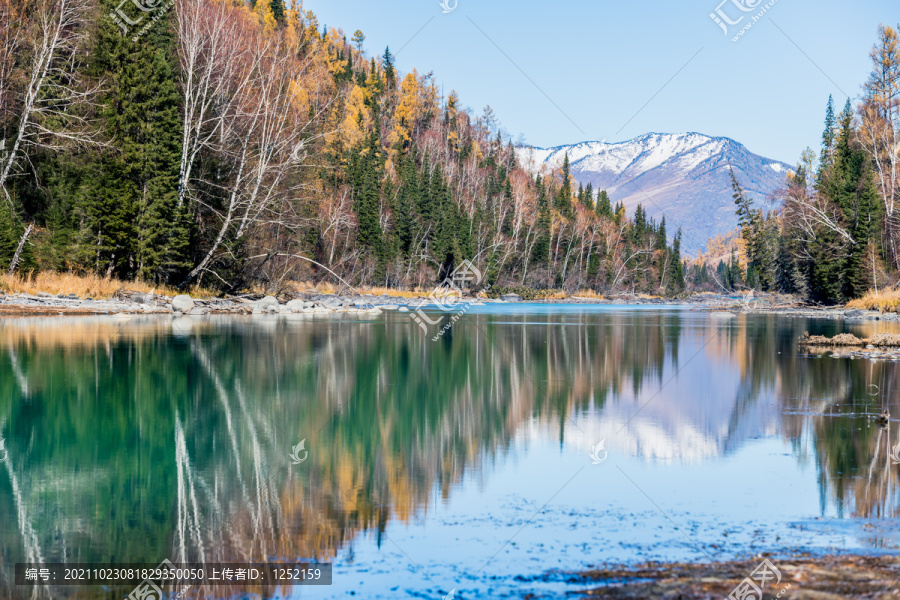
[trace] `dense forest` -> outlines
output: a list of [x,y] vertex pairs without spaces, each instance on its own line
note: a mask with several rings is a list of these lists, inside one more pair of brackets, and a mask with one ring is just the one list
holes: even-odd
[[831,96],[828,100],[820,153],[808,148],[801,156],[797,170],[789,176],[779,195],[780,208],[765,215],[746,194],[732,173],[735,204],[740,223],[729,257],[722,258],[723,240],[716,240],[715,249],[711,248],[687,269],[688,284],[701,289],[745,290],[750,289],[797,294],[815,303],[838,304],[873,290],[897,286],[900,267],[900,83],[900,43],[896,29],[881,26],[871,56],[872,70],[864,85],[861,100],[854,106],[849,97],[839,113]]
[[42,270],[89,273],[179,287],[196,284],[231,291],[257,285],[275,290],[293,280],[334,281],[402,288],[433,286],[465,258],[486,274],[482,285],[678,293],[685,287],[679,235],[649,218],[640,207],[630,216],[602,190],[575,187],[567,164],[535,176],[522,169],[490,106],[477,116],[453,91],[444,97],[432,74],[400,73],[389,48],[370,57],[364,49],[365,35],[357,30],[348,41],[341,29],[323,27],[301,4],[285,5],[279,0],[249,4],[236,0],[178,0],[142,14],[124,14],[113,0],[0,0],[0,126],[3,152],[0,164],[0,269],[27,275]]

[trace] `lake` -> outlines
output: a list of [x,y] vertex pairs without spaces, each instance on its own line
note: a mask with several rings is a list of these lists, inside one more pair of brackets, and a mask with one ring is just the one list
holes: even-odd
[[[666,561],[717,561],[769,553],[899,553],[900,465],[892,464],[891,448],[900,442],[899,364],[805,354],[795,346],[800,334],[899,332],[896,325],[749,315],[724,318],[678,306],[650,307],[520,304],[473,306],[454,323],[447,314],[426,332],[404,312],[371,317],[145,317],[25,318],[0,320],[0,576],[5,596],[26,597],[31,592],[13,584],[14,563],[204,562],[317,561],[334,563],[332,585],[279,588],[233,587],[185,590],[183,597],[402,598],[488,598],[571,591],[586,587],[565,573],[595,565]],[[62,587],[50,590],[51,597],[125,598],[130,588]],[[895,417],[886,430],[870,422],[885,407]],[[453,325],[433,342],[444,323]]]

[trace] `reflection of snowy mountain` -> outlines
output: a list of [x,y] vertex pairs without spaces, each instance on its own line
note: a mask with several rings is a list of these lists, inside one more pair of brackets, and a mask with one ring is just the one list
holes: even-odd
[[[734,452],[750,439],[777,435],[782,422],[781,408],[776,404],[774,381],[752,390],[735,363],[719,361],[714,355],[703,360],[699,355],[694,361],[683,366],[677,376],[678,366],[667,363],[662,376],[645,380],[637,395],[629,389],[586,416],[576,419],[577,427],[569,421],[566,431],[566,440],[588,451],[599,440],[606,439],[606,449],[649,460],[674,460],[681,463],[697,463],[709,458],[716,458]],[[553,424],[545,430],[540,424],[532,424],[525,435],[536,438],[559,435]],[[683,339],[682,356],[693,356],[699,349]]]
[[792,169],[790,165],[756,155],[734,140],[695,133],[677,134],[651,133],[620,143],[588,142],[545,149],[527,147],[518,149],[519,158],[526,167],[536,171],[542,166],[558,167],[562,164],[564,155],[568,153],[574,180],[584,184],[591,183],[595,189],[607,189],[613,202],[622,201],[631,212],[637,204],[642,204],[651,217],[667,216],[672,233],[680,226],[685,231],[684,248],[693,254],[712,236],[730,231],[737,225],[728,170],[729,163],[750,196],[763,206],[768,206],[767,197],[781,185],[787,173]]

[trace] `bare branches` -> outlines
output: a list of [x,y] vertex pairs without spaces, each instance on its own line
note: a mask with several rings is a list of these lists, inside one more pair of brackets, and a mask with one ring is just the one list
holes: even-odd
[[817,239],[822,229],[835,233],[849,246],[857,243],[843,224],[839,208],[834,203],[830,202],[819,193],[809,191],[793,182],[788,185],[784,195],[784,216],[802,236],[804,252],[808,252],[808,246]]
[[182,152],[179,179],[179,206],[183,203],[189,191],[193,168],[201,151],[214,146],[217,135],[222,136],[224,120],[231,116],[236,107],[235,100],[248,84],[252,70],[247,65],[253,60],[248,57],[249,46],[244,44],[252,34],[250,30],[251,24],[246,17],[224,2],[217,2],[184,0],[176,3],[176,19],[178,30],[179,55],[184,96]]
[[898,229],[896,209],[900,190],[900,38],[893,28],[881,26],[879,30],[879,40],[870,54],[873,69],[865,86],[864,97],[858,109],[860,119],[856,137],[872,161],[875,168],[880,195],[884,206],[887,241],[894,267],[900,267],[900,252],[898,248],[900,233]]
[[216,215],[219,221],[216,237],[200,262],[186,278],[190,281],[206,270],[226,241],[243,239],[262,223],[283,222],[281,216],[291,209],[290,198],[285,197],[289,179],[302,167],[307,156],[304,146],[322,137],[314,133],[303,98],[308,97],[306,80],[308,62],[285,48],[285,32],[253,26],[248,13],[234,8],[222,13],[221,3],[202,0],[180,7],[178,12],[179,28],[182,33],[181,58],[189,107],[185,109],[184,146],[182,155],[180,199],[184,202],[191,190],[191,172],[199,152],[207,151],[222,158],[233,166],[219,185],[226,196],[224,211]]
[[[76,76],[79,64],[79,47],[84,35],[84,21],[89,7],[88,0],[38,0],[28,15],[13,15],[7,4],[0,11],[0,20],[5,20],[6,30],[0,37],[3,47],[0,51],[0,109],[18,114],[16,132],[10,149],[2,158],[0,165],[0,187],[6,193],[6,183],[18,159],[27,146],[34,146],[57,150],[70,143],[96,143],[96,136],[85,119],[75,108],[90,102],[99,87],[82,88]],[[24,47],[28,49],[30,58],[25,76],[26,81],[20,102],[13,109],[9,89],[9,56]],[[57,122],[66,123],[64,130],[49,124]],[[16,23],[9,22],[15,17]]]

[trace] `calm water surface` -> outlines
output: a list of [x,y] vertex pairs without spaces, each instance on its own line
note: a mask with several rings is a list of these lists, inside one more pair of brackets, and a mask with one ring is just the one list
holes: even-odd
[[[25,597],[11,582],[15,562],[235,562],[316,560],[335,563],[332,587],[188,590],[184,597],[440,598],[455,588],[457,598],[510,597],[581,589],[563,573],[602,563],[723,560],[766,552],[899,552],[900,466],[891,464],[891,448],[900,442],[899,364],[801,354],[795,344],[802,332],[868,334],[897,327],[748,315],[726,320],[680,307],[640,308],[539,305],[492,305],[473,308],[436,342],[405,314],[389,313],[376,318],[31,318],[0,320],[0,565],[3,596]],[[130,589],[58,588],[50,596],[124,598]],[[869,419],[888,407],[896,419],[884,430]],[[289,454],[303,439],[307,460],[295,465]]]

